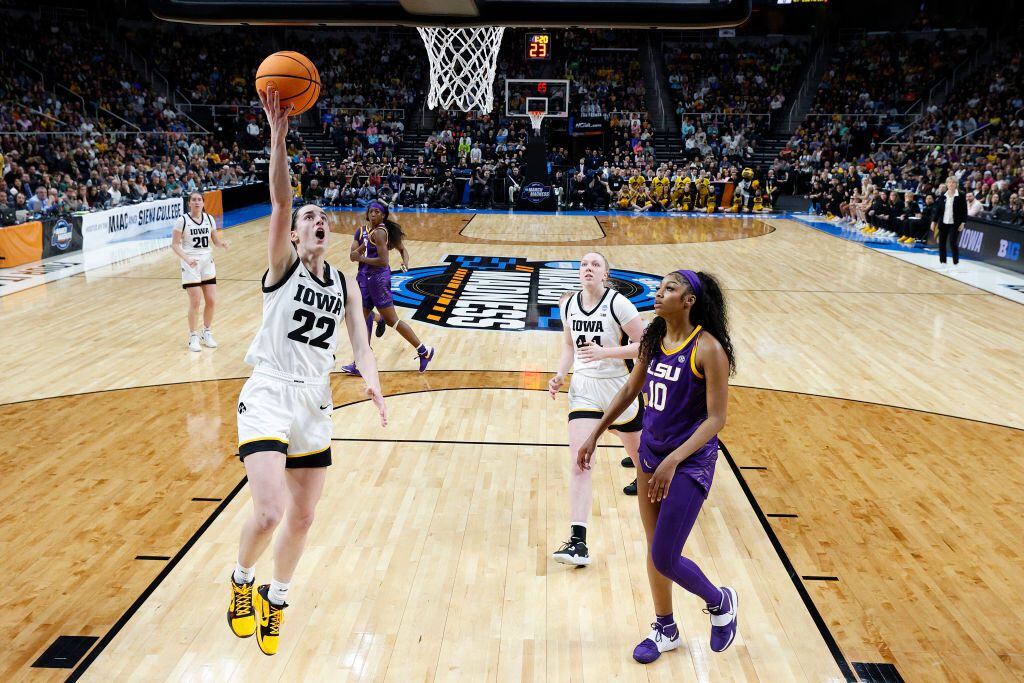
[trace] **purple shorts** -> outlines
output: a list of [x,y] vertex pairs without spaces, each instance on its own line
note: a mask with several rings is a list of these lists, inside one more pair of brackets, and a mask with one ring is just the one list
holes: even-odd
[[368,311],[375,307],[379,309],[394,305],[391,293],[391,272],[389,268],[382,268],[378,270],[358,272],[356,279],[362,295],[362,304],[364,311]]
[[[700,486],[706,498],[709,491],[713,478],[718,449],[718,441],[715,437],[711,442],[703,446],[677,466],[676,473],[686,474]],[[638,457],[640,468],[644,473],[652,474],[669,453],[659,454],[651,449],[647,443],[642,439],[638,449]]]

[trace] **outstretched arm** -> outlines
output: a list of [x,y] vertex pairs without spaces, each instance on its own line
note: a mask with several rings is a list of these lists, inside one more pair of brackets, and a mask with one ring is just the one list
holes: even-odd
[[285,109],[280,106],[280,92],[273,88],[269,88],[265,91],[258,91],[262,105],[270,127],[271,149],[269,171],[269,180],[272,211],[269,224],[268,247],[269,282],[278,282],[297,257],[290,241],[291,223],[290,209],[292,195],[286,145],[286,139],[288,128],[288,116],[293,107],[289,104]]

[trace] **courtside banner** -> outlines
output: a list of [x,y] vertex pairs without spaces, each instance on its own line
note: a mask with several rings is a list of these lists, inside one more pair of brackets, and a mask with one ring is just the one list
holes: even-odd
[[133,237],[153,230],[170,229],[174,223],[183,213],[183,202],[180,196],[121,207],[83,215],[82,220],[83,249],[87,251],[114,242]]

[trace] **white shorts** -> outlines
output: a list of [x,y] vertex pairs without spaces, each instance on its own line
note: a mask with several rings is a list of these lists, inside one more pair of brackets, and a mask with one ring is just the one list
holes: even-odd
[[187,288],[210,284],[216,284],[216,270],[212,254],[190,256],[196,259],[197,263],[195,267],[190,267],[185,259],[180,261],[181,271],[182,287]]
[[[601,419],[615,396],[627,381],[628,375],[606,378],[596,378],[574,373],[572,377],[569,392],[570,421],[581,418]],[[636,432],[642,429],[643,410],[640,396],[630,406],[626,408],[610,428],[622,432]]]
[[286,454],[286,468],[325,467],[331,464],[332,415],[333,403],[329,378],[317,379],[304,378],[300,381],[258,367],[243,386],[237,407],[238,455],[241,460],[255,452],[274,451]]

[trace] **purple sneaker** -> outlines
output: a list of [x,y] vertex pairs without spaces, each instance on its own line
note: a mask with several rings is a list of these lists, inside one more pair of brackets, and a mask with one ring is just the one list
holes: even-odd
[[426,370],[428,365],[433,358],[435,353],[435,347],[426,347],[426,350],[422,353],[418,353],[417,356],[419,360],[419,372],[422,373]]
[[[665,626],[655,622],[648,637],[636,646],[633,652],[633,657],[638,663],[649,664],[658,659],[662,653],[676,649],[682,644],[678,628],[673,624]],[[672,638],[666,635],[663,630],[669,627],[675,632]]]
[[[735,590],[730,587],[722,587],[721,589],[724,595],[723,604],[718,607],[704,610],[709,613],[712,626],[711,630],[710,645],[712,651],[723,652],[731,645],[736,635],[738,624],[738,597]],[[728,607],[724,604],[728,599]]]
[[340,371],[345,374],[353,376],[361,377],[361,374],[358,369],[354,362],[350,364],[342,367]]

